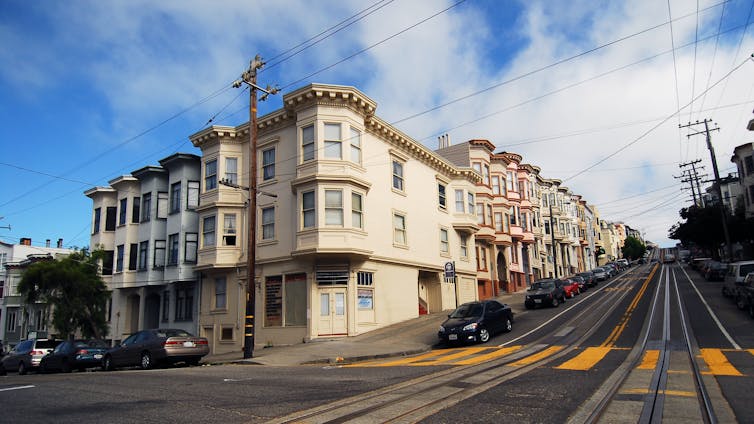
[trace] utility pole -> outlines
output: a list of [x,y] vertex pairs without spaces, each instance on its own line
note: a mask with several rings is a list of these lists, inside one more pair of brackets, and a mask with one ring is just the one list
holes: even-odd
[[[719,173],[714,150],[711,141],[709,124],[712,120],[706,119],[701,122],[697,120],[695,123],[689,123],[685,125],[679,125],[679,128],[691,127],[694,125],[704,124],[705,130],[687,135],[687,139],[694,135],[705,134],[707,146],[710,154],[715,180],[715,187],[717,196],[719,200],[722,222],[728,260],[732,260],[733,255],[727,223],[727,214],[724,206]],[[711,129],[719,131],[719,127]]]
[[554,200],[555,196],[549,199],[549,216],[551,235],[551,241],[553,249],[553,255],[554,275],[556,279],[558,278],[557,261],[557,251],[555,237],[555,229],[553,221],[553,215],[552,204]]
[[254,59],[250,61],[249,69],[242,74],[240,79],[232,83],[236,89],[246,84],[250,87],[249,126],[249,159],[248,163],[249,175],[249,191],[247,245],[247,285],[244,336],[243,359],[253,358],[255,323],[255,285],[256,271],[255,267],[256,255],[257,177],[257,94],[259,90],[264,93],[261,99],[263,101],[271,94],[276,94],[279,90],[269,86],[262,88],[257,85],[257,71],[265,65],[260,56],[256,55]]
[[[701,158],[696,160],[688,163],[679,164],[679,168],[683,168],[691,165],[692,170],[684,170],[681,177],[674,177],[679,178],[688,177],[680,181],[683,183],[689,182],[692,191],[692,195],[694,199],[694,205],[702,207],[704,206],[703,198],[699,184],[699,179],[695,165],[701,162]],[[699,192],[698,203],[696,193],[698,192]],[[696,191],[695,188],[695,183],[696,185]]]

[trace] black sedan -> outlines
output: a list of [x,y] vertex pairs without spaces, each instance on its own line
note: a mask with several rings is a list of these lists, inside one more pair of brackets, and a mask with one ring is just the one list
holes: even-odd
[[61,371],[66,373],[76,369],[80,371],[84,371],[88,368],[92,368],[100,366],[105,353],[110,346],[102,340],[90,339],[92,340],[79,340],[65,341],[60,344],[50,353],[43,357],[40,363],[40,371],[44,372]]
[[525,298],[525,307],[528,309],[532,309],[538,306],[550,305],[556,308],[560,303],[564,303],[566,298],[563,280],[557,279],[546,279],[535,281],[527,290]]
[[110,349],[105,353],[101,363],[103,370],[111,370],[117,367],[139,366],[143,369],[149,369],[158,364],[165,363],[169,364],[183,362],[189,365],[197,365],[203,356],[209,353],[208,339],[201,337],[197,337],[183,330],[177,329],[152,329],[140,331],[129,336],[119,345]]
[[482,300],[484,301],[471,302],[460,305],[455,311],[448,315],[448,319],[440,326],[438,336],[444,343],[478,342],[483,343],[487,342],[493,333],[511,331],[513,322],[513,314],[510,307],[495,300]]

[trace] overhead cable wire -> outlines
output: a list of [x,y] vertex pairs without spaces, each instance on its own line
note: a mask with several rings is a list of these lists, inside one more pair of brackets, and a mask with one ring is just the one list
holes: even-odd
[[727,2],[723,2],[723,6],[721,11],[716,40],[715,43],[711,62],[710,69],[707,80],[707,87],[704,92],[705,94],[702,98],[701,105],[703,108],[706,98],[706,94],[709,90],[709,85],[712,79],[712,75],[716,59],[716,56],[719,44],[719,40],[725,13]]
[[[667,0],[668,17],[670,22],[669,26],[673,63],[673,74],[675,86],[675,91],[676,109],[680,109],[680,100],[678,78],[677,62],[673,28],[671,7],[670,6],[670,0]],[[679,161],[683,161],[682,153],[683,149],[682,139],[680,127],[680,114],[677,116],[679,128],[677,132],[678,134]]]

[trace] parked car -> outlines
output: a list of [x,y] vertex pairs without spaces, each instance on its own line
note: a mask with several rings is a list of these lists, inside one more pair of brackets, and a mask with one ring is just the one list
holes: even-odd
[[0,375],[4,375],[9,371],[17,371],[19,375],[23,375],[30,371],[38,368],[42,358],[54,349],[58,344],[62,343],[62,340],[50,339],[30,339],[19,342],[7,355],[5,355],[0,363]]
[[129,336],[121,343],[105,352],[101,365],[103,370],[110,370],[119,367],[139,366],[143,369],[150,369],[157,364],[167,363],[172,364],[182,362],[192,365],[198,365],[201,358],[209,353],[208,339],[201,337],[197,337],[181,329],[151,329],[140,331]]
[[743,282],[739,288],[739,291],[736,298],[736,302],[739,309],[743,309],[747,310],[751,318],[754,318],[754,272],[750,272],[745,278]]
[[597,285],[597,280],[594,274],[594,272],[590,271],[584,271],[586,272],[581,272],[577,274],[579,276],[583,278],[585,283],[587,287],[593,287]]
[[630,264],[628,260],[624,258],[622,258],[615,261],[617,262],[621,264],[622,264],[623,268],[626,269],[628,268]]
[[589,289],[584,278],[579,275],[575,275],[567,278],[578,283],[579,289],[579,293],[583,292]]
[[710,281],[723,281],[727,273],[727,264],[716,261],[710,261],[705,267],[704,276],[705,280]]
[[610,264],[611,263],[607,263],[600,267],[604,269],[608,276],[608,278],[612,277],[617,274],[617,268]]
[[511,332],[513,321],[513,312],[509,306],[492,299],[461,304],[455,311],[448,315],[448,319],[442,323],[438,332],[438,336],[444,343],[469,342],[486,343],[495,332]]
[[565,302],[565,298],[564,283],[558,279],[546,279],[535,281],[527,291],[525,298],[525,306],[528,310],[537,307],[535,306],[550,305],[556,308],[561,302]]
[[561,280],[562,282],[566,298],[573,298],[580,293],[580,287],[578,282],[569,278],[565,278]]
[[90,340],[79,340],[65,341],[61,343],[51,352],[42,358],[38,369],[42,372],[60,371],[66,373],[76,369],[80,371],[84,371],[88,368],[92,368],[100,366],[105,353],[109,349],[109,345],[103,340],[92,339]]
[[698,257],[690,260],[689,265],[693,270],[699,271],[702,264],[707,261],[712,259],[708,257]]
[[728,270],[723,283],[722,290],[722,294],[727,297],[736,298],[738,293],[738,288],[744,281],[747,274],[754,271],[754,261],[740,261],[728,264]]
[[601,281],[605,281],[609,278],[609,274],[608,273],[605,269],[601,267],[597,267],[590,271],[594,274],[595,279],[597,282]]

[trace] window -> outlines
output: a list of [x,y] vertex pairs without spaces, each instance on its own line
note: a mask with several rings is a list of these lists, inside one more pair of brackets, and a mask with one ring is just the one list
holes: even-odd
[[208,191],[217,188],[217,160],[213,159],[205,163],[205,191]]
[[169,314],[170,296],[170,292],[166,290],[167,291],[163,291],[162,300],[162,321],[165,322],[169,321]]
[[487,270],[486,257],[486,248],[484,247],[479,247],[478,249],[477,262],[477,269],[480,270]]
[[440,229],[440,250],[441,254],[448,254],[449,252],[449,246],[448,233],[447,229]]
[[[4,281],[2,280],[0,280],[0,299],[2,299],[4,295]],[[0,317],[1,319],[1,315]]]
[[487,225],[494,226],[493,215],[492,205],[488,205],[490,204],[486,205],[486,209],[487,213],[486,218],[486,222],[489,224]]
[[164,267],[165,263],[165,256],[166,244],[165,240],[155,240],[154,257],[153,262],[153,267],[158,268]]
[[444,210],[446,210],[447,206],[446,191],[446,187],[443,183],[438,183],[438,199],[439,207]]
[[131,218],[132,223],[136,223],[140,222],[140,197],[134,197],[133,201],[132,214],[132,220]]
[[350,132],[350,143],[351,161],[360,165],[361,161],[361,132],[351,127]]
[[129,265],[128,269],[131,270],[136,270],[137,268],[138,250],[138,244],[134,243],[132,243],[131,245],[130,243],[129,258]]
[[215,282],[214,309],[226,309],[226,277],[219,277],[215,279]]
[[168,192],[158,192],[157,201],[157,215],[156,213],[158,219],[166,219],[168,214]]
[[475,202],[473,193],[467,193],[467,205],[468,209],[467,210],[469,214],[470,214],[474,213],[475,209],[474,204],[475,206]]
[[485,184],[485,185],[490,186],[490,179],[489,166],[485,164],[483,167],[483,180]]
[[181,202],[181,182],[177,182],[172,184],[170,190],[170,213],[176,213],[180,212]]
[[357,274],[357,284],[358,310],[374,310],[373,300],[374,302],[373,278],[374,273],[360,271]]
[[93,234],[95,234],[99,233],[100,229],[101,215],[101,208],[95,208],[93,218]]
[[223,245],[228,246],[236,246],[236,234],[237,230],[236,223],[236,214],[224,214],[223,239]]
[[145,270],[147,267],[147,258],[149,242],[147,241],[139,242],[138,268],[140,270]]
[[276,150],[274,147],[267,149],[262,152],[262,162],[263,176],[263,180],[269,180],[275,178],[275,168]]
[[17,319],[17,312],[14,310],[8,312],[7,318],[6,329],[9,332],[14,332],[16,331]]
[[510,224],[513,225],[518,225],[517,222],[517,213],[515,205],[510,208]]
[[343,226],[343,206],[342,191],[338,190],[325,190],[325,220],[326,225],[332,225]]
[[518,243],[514,242],[513,241],[513,245],[511,247],[511,262],[514,263],[518,263]]
[[480,203],[476,205],[477,224],[483,225],[484,223],[484,204]]
[[238,177],[238,170],[237,166],[238,162],[237,158],[225,158],[225,180],[233,184],[236,184],[238,180],[237,175]]
[[113,270],[114,258],[115,252],[111,250],[105,250],[102,262],[102,275],[113,275]]
[[142,195],[141,222],[146,222],[150,220],[151,204],[151,193],[146,193]]
[[460,234],[460,257],[463,258],[468,258],[468,236],[465,234]]
[[178,321],[187,321],[192,320],[193,314],[193,287],[176,288],[176,297],[175,320]]
[[315,151],[314,129],[314,125],[309,125],[302,128],[302,161],[306,161],[313,160]]
[[127,214],[127,198],[122,198],[124,199],[120,199],[119,212],[119,220],[118,225],[124,225],[126,224]]
[[499,195],[501,194],[500,189],[500,180],[499,176],[495,175],[493,175],[491,180],[492,184],[492,193],[495,195]]
[[746,173],[747,176],[752,174],[753,171],[754,173],[754,159],[751,155],[744,157],[744,161]]
[[511,171],[507,171],[507,180],[506,178],[507,186],[507,192],[514,191],[514,183],[513,174]]
[[179,234],[175,233],[168,236],[168,254],[167,265],[175,265],[178,263],[179,253]]
[[404,190],[403,165],[400,161],[394,159],[392,163],[392,184],[393,188],[400,191]]
[[187,197],[187,209],[196,209],[199,205],[199,181],[188,181],[187,186],[188,190]]
[[197,259],[198,241],[198,233],[186,233],[185,235],[184,258],[185,262],[192,263],[196,263]]
[[118,245],[116,248],[116,272],[123,272],[124,262],[125,249],[124,245]]
[[503,230],[503,216],[502,212],[495,212],[494,215],[494,227],[497,233],[498,232],[502,232]]
[[342,149],[341,126],[340,124],[332,124],[326,123],[324,126],[324,133],[325,137],[324,144],[324,153],[326,158],[333,159],[342,159]]
[[203,219],[203,247],[211,246],[215,246],[215,216],[210,216]]
[[464,211],[464,199],[463,190],[460,190],[456,189],[455,192],[455,208],[456,212],[461,213],[465,212]]
[[302,194],[302,216],[303,228],[311,228],[315,226],[315,199],[313,190]]
[[406,229],[405,216],[398,214],[393,214],[394,238],[394,242],[401,245],[407,245]]
[[475,163],[472,163],[472,167],[477,173],[481,175],[482,174],[481,167],[481,163],[477,162],[473,162]]
[[282,276],[267,276],[265,280],[265,318],[264,325],[268,327],[278,327],[282,326],[282,295]]
[[361,194],[356,193],[352,193],[351,198],[351,207],[352,215],[351,219],[352,221],[351,225],[355,228],[363,229],[363,198]]
[[268,207],[262,209],[262,240],[273,240],[275,237],[275,211],[274,207]]
[[223,341],[231,341],[234,339],[233,334],[234,330],[233,327],[223,327],[222,329],[221,327],[220,340]]
[[285,275],[284,298],[285,326],[306,326],[307,322],[306,314],[307,310],[306,274],[302,273],[298,274]]

